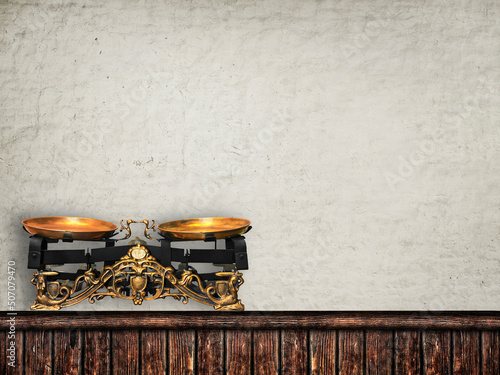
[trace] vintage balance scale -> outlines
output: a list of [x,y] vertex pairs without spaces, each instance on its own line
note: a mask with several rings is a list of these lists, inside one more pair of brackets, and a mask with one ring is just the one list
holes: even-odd
[[[189,298],[220,310],[243,311],[244,307],[237,295],[239,288],[244,282],[240,271],[248,269],[248,264],[245,239],[242,235],[251,229],[250,221],[244,219],[221,217],[198,218],[168,222],[155,226],[155,220],[150,221],[121,220],[119,232],[117,225],[105,221],[87,218],[58,216],[26,219],[22,222],[25,230],[31,234],[29,249],[28,268],[37,270],[30,281],[36,286],[37,296],[31,310],[55,310],[78,303],[86,299],[92,303],[107,296],[131,300],[136,306],[145,301],[168,297],[187,303]],[[117,246],[117,242],[131,237],[131,223],[145,223],[144,235],[147,239],[159,241],[159,246],[150,246],[138,237],[127,245]],[[50,250],[48,246],[60,241],[80,243],[84,241],[92,246],[85,249]],[[183,241],[200,241],[214,243],[213,249],[193,249],[179,248]],[[211,264],[215,267],[223,267],[222,271],[200,273],[193,267],[194,263]],[[54,270],[59,266],[68,264],[81,265],[75,272],[63,272]],[[149,230],[158,231],[162,237],[155,239],[150,236]],[[225,249],[217,249],[217,239],[225,242]],[[115,239],[116,235],[123,230],[127,231],[125,238]],[[102,267],[98,270],[97,263],[103,263]]]

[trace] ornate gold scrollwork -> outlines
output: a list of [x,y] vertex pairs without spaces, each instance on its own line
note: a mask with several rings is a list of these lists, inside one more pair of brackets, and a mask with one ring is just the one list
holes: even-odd
[[124,240],[130,238],[131,234],[130,224],[133,223],[141,223],[145,224],[144,236],[149,239],[153,239],[148,233],[148,231],[152,229],[155,233],[156,231],[155,224],[155,220],[151,220],[152,222],[150,227],[149,224],[149,220],[145,219],[146,220],[138,221],[132,220],[130,219],[126,220],[126,225],[123,224],[124,219],[120,220],[120,226],[119,233],[126,229],[127,233],[126,236],[119,240]]
[[[93,269],[88,270],[76,279],[73,288],[63,285],[58,281],[47,281],[48,277],[54,278],[59,272],[38,270],[30,281],[38,288],[35,303],[31,306],[31,310],[44,309],[58,310],[62,307],[71,306],[88,298],[90,304],[107,296],[131,300],[137,305],[141,305],[144,300],[153,300],[169,296],[186,303],[191,298],[201,303],[213,306],[217,310],[244,310],[244,306],[238,298],[237,293],[244,281],[240,272],[217,272],[216,276],[227,279],[206,283],[195,273],[189,270],[184,270],[180,278],[176,278],[174,268],[162,266],[149,252],[147,248],[139,243],[130,248],[127,254],[114,264],[104,268],[102,274],[98,277]],[[167,281],[174,287],[166,287]],[[87,289],[80,291],[85,284]],[[106,287],[106,291],[99,290]]]

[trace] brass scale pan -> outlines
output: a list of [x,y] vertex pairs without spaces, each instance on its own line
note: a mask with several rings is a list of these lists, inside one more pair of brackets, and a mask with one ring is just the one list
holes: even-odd
[[[51,217],[45,217],[31,218],[23,221],[22,223],[25,229],[31,234],[53,239],[91,240],[107,238],[113,235],[118,227],[114,224],[105,221],[87,218],[77,217],[55,216]],[[250,222],[245,219],[222,217],[207,217],[173,221],[160,224],[157,227],[161,235],[167,238],[181,240],[203,240],[210,236],[221,239],[245,233],[249,230]]]

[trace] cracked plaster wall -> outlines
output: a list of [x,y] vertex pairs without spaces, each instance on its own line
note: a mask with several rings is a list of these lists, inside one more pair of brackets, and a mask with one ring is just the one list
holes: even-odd
[[[499,216],[499,153],[500,3],[496,1],[310,1],[80,1],[4,1],[0,1],[0,252],[0,281],[7,283],[7,261],[16,261],[16,308],[29,309],[35,295],[27,265],[28,237],[19,223],[29,217],[56,215],[92,217],[118,223],[120,219],[156,219],[157,223],[183,218],[207,216],[233,216],[251,219],[254,228],[247,236],[250,266],[239,294],[248,310],[500,309]],[[86,301],[69,309],[211,310],[192,301],[186,306],[171,299],[134,306],[128,301],[109,299],[90,305]],[[0,309],[7,309],[5,290]]]

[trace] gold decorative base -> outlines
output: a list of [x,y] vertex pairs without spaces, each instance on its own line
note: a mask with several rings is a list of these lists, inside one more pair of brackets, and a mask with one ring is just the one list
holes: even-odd
[[[98,278],[95,270],[90,269],[76,279],[73,286],[62,285],[60,281],[48,281],[47,277],[55,278],[59,272],[40,270],[35,272],[30,282],[38,288],[35,303],[31,306],[31,310],[57,310],[80,302],[88,298],[90,304],[107,296],[131,300],[136,305],[141,305],[143,301],[154,300],[159,298],[172,297],[187,304],[189,298],[204,304],[213,306],[217,310],[244,311],[244,306],[238,298],[237,293],[244,281],[240,272],[219,272],[215,275],[228,279],[211,282],[205,284],[198,275],[189,270],[184,270],[180,278],[176,278],[174,268],[162,266],[149,252],[147,248],[138,243],[129,249],[128,254],[111,266],[106,266]],[[169,282],[174,288],[164,287]],[[149,285],[148,292],[144,291]],[[106,287],[106,291],[101,290]]]

